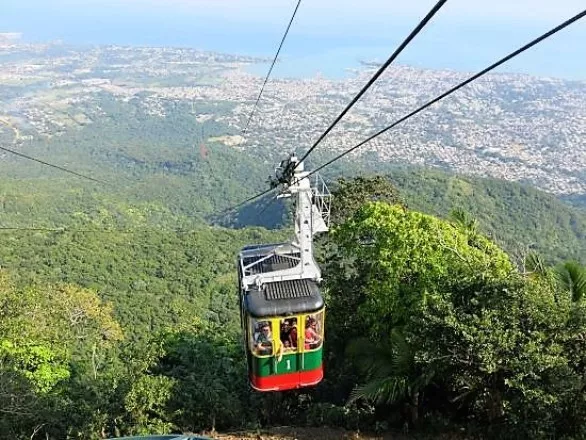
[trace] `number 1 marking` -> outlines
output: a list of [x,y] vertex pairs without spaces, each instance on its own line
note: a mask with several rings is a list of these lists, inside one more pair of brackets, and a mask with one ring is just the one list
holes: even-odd
[[292,369],[291,368],[290,360],[287,360],[286,363],[286,369],[288,370]]

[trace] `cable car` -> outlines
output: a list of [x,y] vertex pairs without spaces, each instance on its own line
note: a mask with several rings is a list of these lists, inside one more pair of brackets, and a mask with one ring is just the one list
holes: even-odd
[[240,308],[244,345],[247,358],[250,386],[257,391],[281,391],[317,385],[323,378],[323,356],[325,305],[319,287],[321,272],[313,256],[313,236],[317,233],[327,231],[329,224],[331,196],[323,180],[317,174],[313,185],[301,162],[293,154],[276,169],[277,178],[272,185],[281,189],[279,197],[295,197],[295,237],[291,242],[245,246],[239,254],[238,261]]

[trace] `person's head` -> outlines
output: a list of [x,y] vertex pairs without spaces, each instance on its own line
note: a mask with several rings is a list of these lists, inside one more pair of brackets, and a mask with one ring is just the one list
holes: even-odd
[[270,332],[270,326],[267,324],[266,324],[262,326],[261,330],[263,334],[269,334]]

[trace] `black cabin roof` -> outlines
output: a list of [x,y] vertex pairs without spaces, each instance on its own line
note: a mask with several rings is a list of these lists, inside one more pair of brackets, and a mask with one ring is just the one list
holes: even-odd
[[317,285],[314,281],[307,279],[298,279],[294,280],[282,281],[264,284],[260,290],[255,286],[245,293],[245,305],[248,313],[254,317],[259,318],[274,316],[285,316],[303,313],[310,313],[318,311],[324,306],[324,302]]

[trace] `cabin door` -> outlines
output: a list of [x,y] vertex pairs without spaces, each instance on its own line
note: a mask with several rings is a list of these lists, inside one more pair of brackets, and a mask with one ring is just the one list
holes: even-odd
[[282,319],[275,319],[276,328],[280,329],[279,337],[274,339],[276,343],[275,350],[276,355],[274,358],[275,366],[274,370],[276,375],[286,375],[287,381],[297,383],[299,380],[299,373],[302,368],[302,347],[300,338],[300,334],[297,327],[299,321],[299,317],[294,316]]

